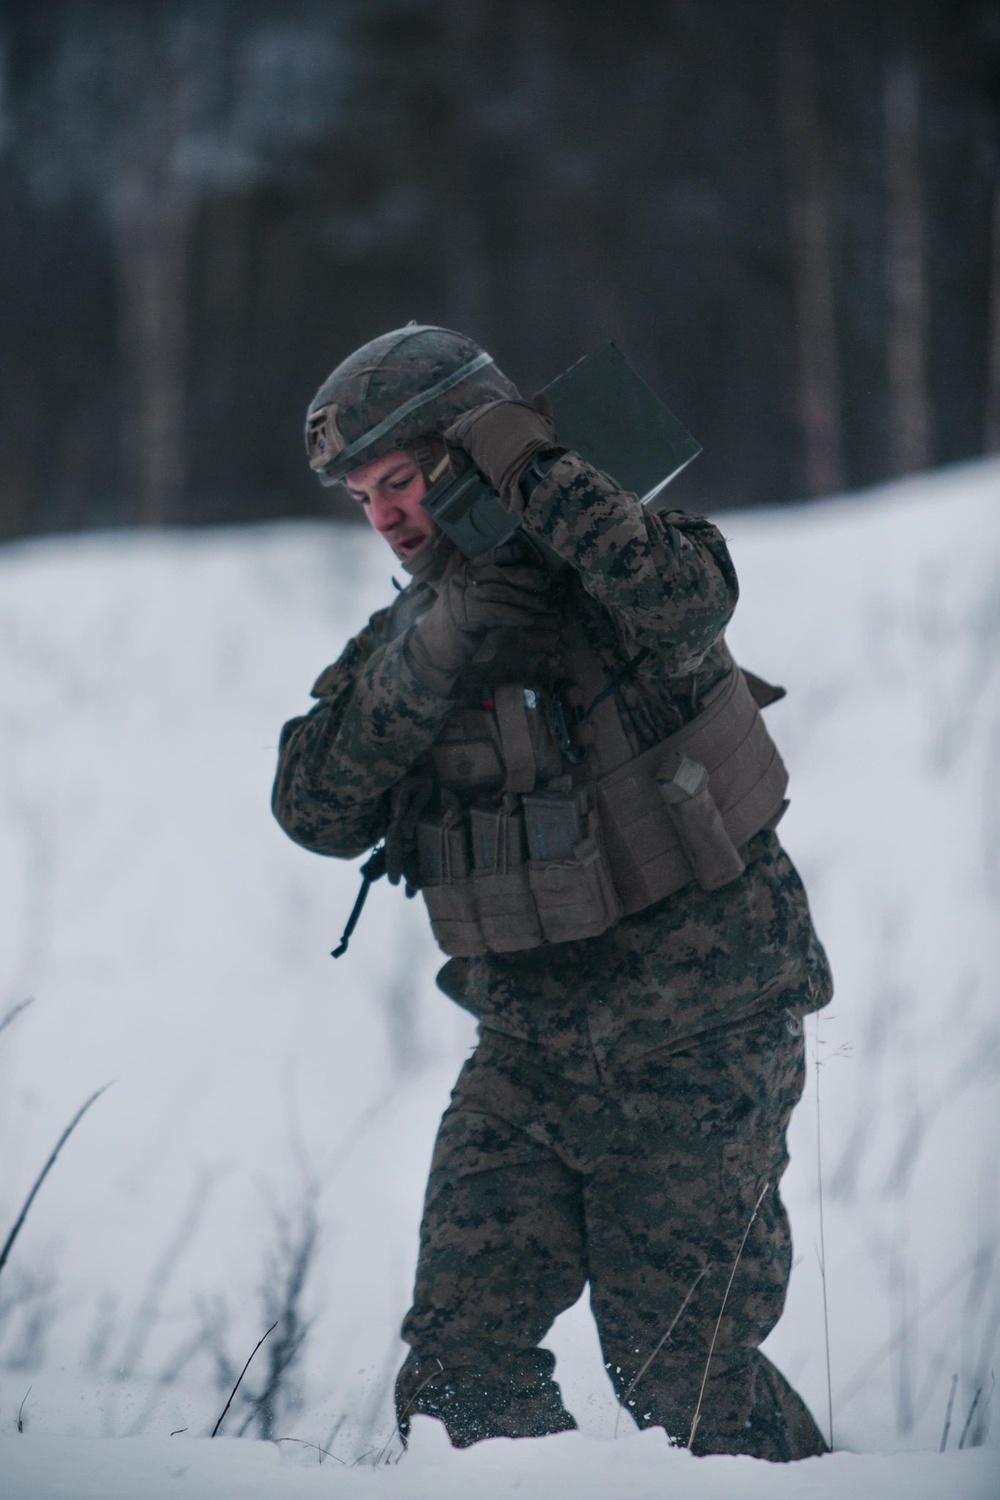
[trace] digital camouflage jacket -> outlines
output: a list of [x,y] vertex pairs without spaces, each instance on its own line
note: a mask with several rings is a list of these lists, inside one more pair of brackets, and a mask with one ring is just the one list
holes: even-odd
[[[593,938],[516,953],[450,961],[439,978],[442,988],[479,1017],[483,1026],[544,1047],[562,1072],[627,1069],[655,1049],[675,1050],[696,1034],[782,1007],[796,1014],[823,1007],[832,993],[829,970],[798,875],[773,832],[755,834],[742,851],[747,867],[742,876],[712,893],[692,884]],[[693,719],[704,696],[731,666],[723,635],[738,598],[737,581],[723,537],[711,522],[677,512],[654,514],[572,453],[565,453],[530,494],[523,522],[569,565],[552,589],[565,620],[575,618],[615,688],[621,718],[638,754]],[[272,808],[289,837],[317,853],[356,858],[384,836],[391,820],[393,789],[423,764],[458,706],[479,700],[483,680],[519,680],[524,668],[514,655],[485,667],[475,663],[448,698],[439,697],[418,677],[407,651],[408,631],[434,598],[432,583],[414,583],[370,620],[313,687],[316,707],[284,725]]]

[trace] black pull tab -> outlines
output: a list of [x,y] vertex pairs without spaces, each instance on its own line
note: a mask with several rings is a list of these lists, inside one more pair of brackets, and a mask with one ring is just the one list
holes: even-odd
[[612,695],[618,688],[632,677],[639,667],[651,654],[651,647],[642,647],[629,661],[623,671],[613,678],[580,715],[580,722],[585,722],[599,705]]
[[587,747],[576,748],[573,744],[570,735],[564,706],[558,694],[552,694],[551,699],[552,714],[560,751],[563,757],[571,764],[576,765],[582,762],[587,752]]
[[336,960],[346,952],[351,938],[360,918],[371,885],[386,873],[386,863],[385,846],[383,842],[377,846],[368,860],[361,868],[362,883],[339,944],[330,954]]

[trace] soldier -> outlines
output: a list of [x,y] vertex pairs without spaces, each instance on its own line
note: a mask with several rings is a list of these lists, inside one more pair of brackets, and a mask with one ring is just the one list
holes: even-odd
[[[540,1339],[587,1285],[613,1389],[640,1427],[657,1425],[696,1453],[743,1453],[782,1462],[826,1451],[814,1418],[759,1346],[780,1317],[791,1264],[790,1227],[777,1189],[787,1161],[785,1130],[804,1083],[803,1015],[828,1003],[832,981],[801,882],[776,835],[787,777],[758,709],[780,693],[735,666],[723,638],[739,589],[723,537],[710,522],[677,512],[655,514],[563,446],[542,398],[529,404],[475,343],[445,329],[412,325],[376,339],[341,363],[317,393],[306,420],[310,464],[327,483],[341,480],[414,581],[357,634],[312,688],[317,705],[282,730],[273,810],[290,837],[315,852],[352,859],[383,839],[390,878],[421,890],[447,961],[438,984],[480,1019],[480,1036],[441,1122],[428,1182],[413,1303],[402,1328],[410,1351],[396,1381],[397,1416],[404,1439],[414,1412],[439,1417],[456,1447],[494,1436],[540,1435],[574,1428]],[[468,562],[438,530],[421,500],[441,473],[474,463],[546,556],[508,545]]]

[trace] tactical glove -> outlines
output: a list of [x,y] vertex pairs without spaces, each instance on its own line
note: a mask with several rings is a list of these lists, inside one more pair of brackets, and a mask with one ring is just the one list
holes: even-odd
[[406,649],[414,669],[427,686],[440,696],[447,696],[461,670],[472,659],[490,630],[515,628],[557,632],[559,617],[548,596],[552,580],[544,568],[527,564],[500,567],[485,557],[463,562],[444,582],[435,602],[413,629]]
[[538,394],[531,403],[517,400],[498,400],[485,403],[464,414],[444,432],[445,441],[462,448],[497,491],[504,506],[513,513],[522,515],[525,502],[520,490],[520,480],[534,454],[558,447],[551,404],[546,396]]

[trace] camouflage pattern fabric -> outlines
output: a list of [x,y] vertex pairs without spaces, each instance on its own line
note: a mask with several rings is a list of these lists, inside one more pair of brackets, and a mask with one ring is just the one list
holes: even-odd
[[[592,940],[451,964],[441,984],[491,1027],[552,1048],[646,1049],[777,1005],[808,1012],[828,1003],[832,988],[826,957],[815,933],[801,881],[774,834],[761,833],[744,850],[748,868],[740,879],[710,894],[693,884]],[[525,519],[572,563],[567,577],[554,584],[565,617],[576,616],[610,679],[620,676],[642,645],[651,653],[616,690],[624,726],[638,753],[693,718],[705,694],[729,669],[723,633],[737,599],[737,583],[724,541],[712,523],[676,512],[661,516],[645,511],[604,475],[568,453],[534,490]],[[433,598],[433,584],[417,582],[376,615],[315,684],[316,708],[283,728],[273,802],[275,815],[292,838],[318,853],[355,858],[384,836],[390,820],[392,789],[410,772],[432,774],[427,757],[457,705],[478,703],[483,676],[519,675],[516,657],[473,667],[450,698],[438,697],[420,680],[406,653],[406,631]]]
[[[405,1328],[413,1350],[400,1378],[398,1410],[440,1414],[456,1443],[497,1432],[555,1431],[572,1425],[551,1379],[552,1358],[536,1346],[558,1311],[574,1302],[588,1276],[605,1351],[622,1395],[671,1319],[699,1270],[710,1265],[673,1337],[628,1399],[637,1418],[685,1439],[725,1281],[761,1185],[771,1183],[748,1241],[713,1365],[695,1449],[785,1458],[823,1450],[811,1417],[757,1347],[780,1313],[789,1264],[787,1225],[777,1192],[787,1119],[801,1086],[801,1041],[785,1023],[827,1003],[833,989],[798,875],[774,833],[763,832],[745,846],[745,874],[713,893],[691,885],[593,939],[445,964],[440,986],[480,1018],[482,1040],[446,1113],[432,1171],[414,1307]],[[524,520],[570,564],[552,591],[565,620],[577,620],[610,680],[624,673],[642,646],[650,653],[615,689],[624,728],[637,754],[689,721],[730,665],[723,633],[737,601],[737,582],[724,540],[711,522],[677,513],[653,514],[570,452],[532,490]],[[457,706],[479,704],[483,682],[525,681],[515,643],[495,644],[444,699],[421,680],[407,653],[407,631],[433,598],[434,581],[420,581],[371,619],[312,689],[318,703],[283,729],[272,806],[288,835],[315,852],[351,859],[387,833],[393,790],[405,776],[430,768],[430,753]]]
[[[729,660],[721,637],[738,598],[738,586],[725,543],[711,522],[673,512],[664,517],[644,510],[605,476],[568,453],[535,489],[525,522],[549,541],[571,566],[570,577],[552,585],[566,614],[579,617],[589,643],[612,678],[624,671],[639,647],[650,647],[650,655],[619,691],[619,704],[638,751],[692,719],[703,696],[727,671]],[[426,755],[464,694],[478,695],[483,670],[474,668],[452,697],[438,697],[418,677],[406,653],[406,631],[432,600],[433,583],[416,583],[387,610],[377,612],[312,689],[319,702],[309,715],[291,720],[282,732],[273,802],[275,815],[291,838],[320,853],[353,858],[383,835],[390,819],[389,791]],[[492,680],[516,680],[517,662],[511,662],[507,673]]]
[[[469,367],[484,352],[468,336],[436,326],[412,324],[380,336],[353,352],[329,375],[310,404],[306,425],[307,445],[311,463],[329,483],[376,456],[432,432],[441,432],[458,416],[487,400],[518,398],[517,388],[491,360],[428,402],[423,399],[432,388]],[[363,440],[409,403],[418,403],[414,409],[368,443]],[[327,409],[332,426],[317,434],[312,430],[317,415]]]
[[[810,918],[806,896],[797,873],[775,834],[762,832],[744,848],[747,870],[737,882],[711,893],[694,886],[619,923],[599,937],[521,953],[451,961],[445,968],[461,971],[458,999],[491,1029],[544,1048],[568,1068],[591,1056],[607,1067],[763,1011],[786,1008],[800,1015],[826,1004],[830,993],[829,970]],[[447,993],[451,987],[447,971],[439,981]]]
[[[558,1314],[576,1301],[587,1281],[611,1383],[639,1427],[660,1426],[675,1440],[686,1444],[729,1278],[748,1227],[711,1358],[693,1452],[743,1453],[782,1462],[826,1451],[824,1441],[805,1406],[758,1348],[781,1314],[791,1261],[790,1229],[777,1187],[787,1160],[784,1131],[805,1079],[800,1021],[782,1014],[709,1033],[685,1049],[654,1051],[627,1065],[577,1061],[568,1073],[547,1051],[488,1032],[463,1070],[440,1128],[427,1190],[414,1300],[402,1331],[412,1350],[397,1379],[397,1411],[403,1433],[417,1411],[442,1419],[456,1447],[492,1436],[540,1435],[573,1427],[552,1376],[554,1357],[537,1346]],[[692,1288],[693,1293],[666,1342],[656,1350]]]

